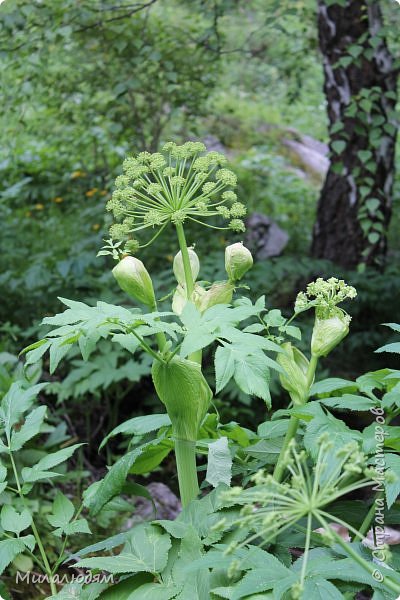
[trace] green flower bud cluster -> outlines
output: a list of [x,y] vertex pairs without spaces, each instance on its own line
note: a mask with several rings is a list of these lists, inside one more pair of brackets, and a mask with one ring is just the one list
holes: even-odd
[[182,146],[169,141],[159,153],[140,152],[137,156],[127,157],[123,163],[123,174],[117,177],[113,194],[107,205],[107,209],[113,213],[115,222],[110,229],[111,239],[127,242],[121,251],[130,254],[134,253],[141,245],[135,239],[136,232],[157,228],[157,232],[152,236],[146,245],[150,244],[169,223],[177,225],[189,220],[208,226],[206,221],[212,217],[220,217],[228,221],[228,225],[216,229],[230,229],[236,232],[243,232],[245,228],[242,218],[246,213],[246,207],[238,201],[234,189],[237,184],[237,177],[232,171],[226,168],[226,158],[218,152],[206,152],[206,147],[201,142],[186,142]]
[[306,292],[300,292],[297,297],[295,304],[295,312],[298,313],[313,307],[315,308],[315,321],[311,343],[311,351],[314,356],[319,357],[325,356],[348,334],[351,318],[338,304],[348,299],[354,299],[357,295],[355,288],[346,284],[345,281],[333,277],[327,280],[320,278],[308,285]]
[[336,314],[335,308],[339,304],[348,299],[354,299],[357,295],[356,289],[346,284],[345,281],[333,277],[327,280],[319,278],[314,282],[308,284],[306,292],[300,292],[297,297],[295,304],[295,312],[301,312],[315,306],[319,318],[329,318]]

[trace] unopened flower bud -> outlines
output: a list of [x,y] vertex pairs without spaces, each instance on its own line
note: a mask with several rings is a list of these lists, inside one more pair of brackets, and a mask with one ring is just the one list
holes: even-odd
[[289,342],[281,345],[283,352],[278,353],[276,361],[284,369],[285,373],[279,375],[282,387],[289,393],[294,405],[303,405],[307,400],[309,391],[309,387],[307,379],[307,373],[309,365],[308,359],[304,356],[302,352],[295,347]]
[[114,268],[112,272],[119,285],[123,291],[136,300],[150,307],[155,306],[155,296],[152,281],[150,275],[141,260],[131,256],[125,256]]
[[220,304],[230,304],[232,300],[234,288],[233,284],[227,281],[223,282],[214,283],[203,295],[200,299],[199,310],[200,308],[201,313],[215,305]]
[[[173,268],[174,274],[179,284],[185,285],[186,281],[184,267],[183,262],[182,253],[180,250],[176,255],[173,262]],[[196,253],[192,248],[188,248],[189,259],[193,283],[197,279],[199,272],[200,268],[200,264],[199,259]]]
[[327,356],[332,349],[339,344],[342,339],[349,333],[349,327],[350,317],[346,314],[338,311],[338,313],[330,318],[323,319],[316,316],[311,341],[311,351],[314,356],[318,357]]
[[[182,284],[178,284],[173,296],[172,305],[172,309],[174,313],[180,316],[188,300],[186,286]],[[196,283],[190,299],[199,310],[201,310],[202,297],[206,294],[206,290],[201,286]]]
[[238,242],[227,247],[225,251],[225,269],[231,282],[241,280],[244,275],[253,265],[253,259],[251,253],[242,243]]
[[186,289],[183,285],[179,284],[176,288],[172,300],[172,310],[175,314],[179,316],[182,312],[187,302],[187,296]]

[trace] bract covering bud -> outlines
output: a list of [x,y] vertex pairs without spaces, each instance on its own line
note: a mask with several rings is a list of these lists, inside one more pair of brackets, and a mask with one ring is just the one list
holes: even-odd
[[[207,291],[200,284],[195,284],[190,300],[195,306],[202,313],[211,307],[217,304],[230,304],[233,296],[234,286],[231,282],[226,281],[214,283]],[[172,303],[172,311],[179,316],[182,312],[188,300],[187,297],[186,286],[179,284],[174,293]]]
[[309,362],[302,352],[295,347],[289,342],[280,345],[284,351],[278,354],[276,359],[279,365],[284,369],[285,373],[279,375],[282,387],[289,393],[294,405],[302,405],[307,401],[309,392],[309,386],[307,380],[307,374]]
[[112,272],[119,285],[123,291],[136,300],[150,307],[154,306],[155,302],[155,296],[152,281],[150,275],[141,260],[131,256],[125,256],[114,268]]
[[227,281],[225,282],[218,282],[213,284],[210,289],[205,292],[199,300],[199,308],[200,312],[203,312],[209,308],[215,305],[220,304],[230,304],[232,300],[234,288],[233,284]]
[[323,319],[316,316],[311,341],[311,351],[314,356],[318,357],[327,356],[332,349],[339,344],[342,339],[348,334],[349,330],[350,316],[338,309],[336,314],[332,317]]
[[182,312],[187,302],[187,298],[186,289],[183,285],[179,284],[176,288],[172,300],[172,310],[175,314],[179,316]]
[[[183,261],[182,254],[180,250],[176,255],[173,262],[173,268],[174,274],[179,284],[185,285],[186,283]],[[199,259],[196,253],[192,248],[188,248],[188,251],[191,269],[193,282],[195,282],[198,276],[200,268],[200,264]]]
[[155,388],[160,399],[165,405],[173,427],[174,434],[177,438],[196,442],[200,425],[209,407],[212,397],[212,392],[203,375],[199,364],[189,360],[175,356],[167,363],[162,363],[158,361],[154,361],[152,369],[152,375]]
[[231,282],[241,280],[244,275],[253,265],[253,259],[251,253],[242,243],[238,242],[229,246],[225,250],[225,269]]
[[[173,312],[179,316],[182,312],[188,300],[187,297],[186,285],[179,284],[176,289],[173,296],[172,304],[172,308]],[[199,284],[195,284],[194,290],[193,290],[190,301],[193,302],[198,309],[201,310],[201,305],[202,297],[206,294],[206,290],[201,286]]]

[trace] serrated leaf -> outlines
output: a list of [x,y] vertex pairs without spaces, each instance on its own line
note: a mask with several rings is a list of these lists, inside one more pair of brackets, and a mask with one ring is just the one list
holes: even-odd
[[196,600],[209,600],[210,596],[210,578],[209,569],[202,567],[197,568],[195,572],[191,571],[188,577],[189,572],[194,562],[202,557],[203,553],[203,544],[199,536],[193,527],[189,527],[181,541],[178,558],[172,568],[172,577],[174,584],[182,588],[181,592],[176,596],[177,600],[185,600],[189,598]]
[[170,417],[166,414],[154,414],[137,417],[135,417],[126,421],[115,428],[105,437],[100,446],[100,450],[107,443],[109,439],[119,434],[130,435],[143,435],[150,432],[159,430],[162,427],[171,425]]
[[27,353],[25,365],[26,366],[34,364],[40,360],[41,358],[49,348],[51,344],[51,342],[45,339],[43,339],[38,342],[29,346],[22,351]]
[[284,326],[280,329],[288,335],[300,341],[302,336],[300,328],[297,327],[292,325],[287,325],[289,326]]
[[283,317],[280,310],[278,309],[272,309],[265,315],[264,315],[263,319],[266,324],[271,327],[278,327],[283,325],[286,321],[285,317]]
[[94,329],[89,329],[85,331],[85,335],[81,335],[78,340],[79,349],[80,349],[83,360],[87,361],[94,350],[98,341],[102,337],[98,330]]
[[286,419],[280,419],[282,420],[271,421],[267,421],[259,425],[257,431],[257,435],[260,437],[270,439],[283,437],[286,433],[288,427],[289,421]]
[[27,389],[24,389],[21,382],[14,382],[9,389],[1,401],[0,410],[0,421],[5,430],[7,440],[10,441],[11,435],[11,430],[14,425],[19,422],[21,417],[32,405],[39,392],[44,388],[46,384],[38,384]]
[[56,497],[53,503],[52,508],[52,514],[47,515],[47,519],[53,527],[62,529],[70,522],[73,517],[75,510],[73,503],[63,494],[59,493]]
[[2,465],[0,461],[0,482],[2,482],[6,481],[7,475],[7,468],[3,465]]
[[396,407],[400,408],[400,382],[398,382],[393,388],[382,397],[382,399],[381,403],[383,408],[389,408],[393,405],[398,406]]
[[238,585],[236,586],[232,595],[232,600],[238,600],[250,594],[267,591],[272,589],[276,583],[286,578],[290,575],[290,571],[275,557],[270,553],[265,560],[265,566],[254,569],[245,574],[245,575]]
[[63,530],[66,535],[72,535],[77,533],[92,534],[88,523],[86,519],[82,518],[71,522],[64,526]]
[[76,555],[80,557],[97,552],[104,550],[108,551],[113,549],[124,544],[131,533],[128,531],[116,535],[91,545],[79,550]]
[[32,522],[32,516],[29,510],[25,509],[19,514],[12,506],[8,505],[3,505],[1,512],[1,525],[4,530],[12,532],[19,536],[21,532],[28,528]]
[[104,506],[107,502],[117,495],[121,493],[128,475],[135,462],[145,449],[153,443],[149,442],[129,452],[123,456],[111,467],[103,480],[91,487],[92,493],[86,496],[84,500],[84,505],[89,508],[91,514],[96,515]]
[[344,422],[335,418],[332,414],[322,415],[313,418],[307,425],[306,431],[304,435],[304,444],[306,449],[310,451],[315,459],[318,453],[319,445],[318,441],[322,434],[326,432],[329,436],[329,439],[335,449],[339,449],[351,441],[362,441],[362,435],[359,431],[350,429]]
[[355,388],[355,383],[349,380],[338,378],[328,378],[321,381],[317,382],[313,384],[310,390],[310,395],[312,396],[339,390],[351,387]]
[[390,343],[377,349],[375,352],[379,353],[384,352],[396,353],[400,353],[400,342],[396,342],[394,343]]
[[339,409],[344,409],[356,411],[364,411],[369,410],[377,406],[377,401],[365,397],[352,394],[344,394],[343,396],[323,399],[319,401],[326,406]]
[[16,451],[21,449],[25,443],[34,437],[40,432],[45,416],[47,408],[46,406],[41,406],[34,409],[29,413],[20,429],[12,433],[10,447],[11,451]]
[[[54,373],[61,360],[66,356],[71,348],[73,342],[69,343],[66,343],[63,337],[52,342],[49,353],[50,357],[50,363],[49,370],[50,374]],[[77,338],[72,341],[77,341]]]
[[321,577],[316,577],[314,578],[306,578],[303,591],[304,598],[309,598],[313,600],[344,600],[343,594],[331,583],[325,579]]
[[367,394],[371,393],[375,389],[383,389],[385,385],[385,379],[389,373],[389,369],[380,369],[380,370],[368,372],[360,376],[356,380],[356,382],[360,391]]
[[232,460],[227,437],[222,437],[208,445],[208,458],[206,479],[213,487],[217,487],[221,483],[225,484],[229,486],[231,482],[232,474]]
[[159,573],[165,568],[168,558],[168,552],[171,546],[171,540],[169,535],[161,531],[158,527],[147,524],[141,524],[133,528],[130,537],[122,553],[116,556],[100,557],[84,559],[77,563],[78,566],[90,569],[100,569],[112,573],[131,573],[140,572]]
[[84,444],[76,444],[50,454],[40,459],[38,463],[32,467],[24,467],[21,472],[22,477],[25,483],[33,483],[40,480],[60,475],[59,474],[48,470],[64,462],[70,458],[77,448],[78,448]]
[[253,355],[248,355],[244,357],[235,356],[235,367],[234,378],[237,384],[242,391],[250,395],[254,395],[262,399],[266,402],[267,406],[271,406],[271,400],[269,390],[270,374],[267,357],[258,353]]
[[158,467],[164,459],[172,450],[174,446],[174,442],[169,438],[158,438],[144,448],[141,454],[130,469],[130,473],[139,475],[144,474],[148,474]]
[[[371,587],[383,587],[383,583],[378,583],[365,568],[356,563],[353,558],[345,558],[338,560],[333,560],[315,561],[309,564],[308,571],[310,575],[320,576],[326,579],[340,580],[365,584]],[[397,573],[393,570],[385,569],[382,565],[378,568],[385,576],[389,575],[393,578],[398,578]],[[352,549],[364,557],[360,545],[356,543],[351,543]],[[371,566],[374,566],[374,562],[370,561]]]
[[235,369],[235,362],[232,351],[229,346],[219,346],[216,351],[215,356],[215,363],[216,385],[216,393],[218,393],[225,387],[232,377],[234,373]]
[[123,348],[127,350],[132,354],[134,354],[139,346],[139,339],[132,334],[124,334],[120,333],[118,334],[114,334],[110,341],[120,344]]
[[25,545],[22,539],[18,538],[13,538],[0,541],[0,575],[2,574],[9,564],[13,561],[15,557],[22,553],[25,549]]

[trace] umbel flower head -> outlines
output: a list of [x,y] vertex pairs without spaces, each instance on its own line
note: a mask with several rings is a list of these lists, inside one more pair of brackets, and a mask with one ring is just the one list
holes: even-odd
[[315,306],[315,321],[311,343],[311,351],[314,356],[318,357],[325,356],[348,334],[351,317],[337,305],[348,299],[354,299],[357,293],[355,288],[348,285],[343,281],[333,277],[327,280],[320,278],[308,285],[306,292],[300,292],[297,297],[295,304],[295,312],[299,313]]
[[242,505],[240,517],[231,525],[255,532],[239,544],[235,544],[227,549],[227,553],[232,553],[255,540],[262,540],[263,546],[288,529],[292,528],[300,521],[306,518],[307,526],[305,547],[300,578],[297,586],[301,591],[305,578],[311,534],[317,523],[323,528],[325,537],[328,542],[334,542],[329,523],[335,522],[346,527],[358,536],[361,536],[354,528],[328,512],[326,507],[341,497],[358,489],[373,485],[373,481],[366,476],[366,460],[356,442],[351,442],[336,452],[329,440],[329,434],[323,434],[319,441],[319,449],[313,470],[309,466],[309,458],[304,451],[298,452],[293,439],[286,454],[286,467],[291,475],[287,483],[279,483],[270,475],[260,471],[253,476],[254,486],[247,489],[236,487],[232,488],[221,495],[225,506]]
[[[157,230],[143,246],[151,243],[169,223],[178,225],[188,220],[219,229],[229,229],[239,232],[245,230],[242,218],[246,212],[244,205],[238,202],[234,191],[237,181],[236,175],[224,166],[227,162],[225,157],[217,152],[206,152],[206,146],[199,142],[186,142],[182,146],[169,141],[163,148],[162,153],[141,152],[136,156],[126,158],[123,164],[123,175],[118,176],[115,183],[116,188],[106,208],[114,214],[115,222],[110,229],[111,239],[126,241],[124,253],[133,253],[141,246],[134,237],[137,232],[149,229]],[[217,227],[206,222],[210,217],[218,216],[228,221],[227,227]]]

